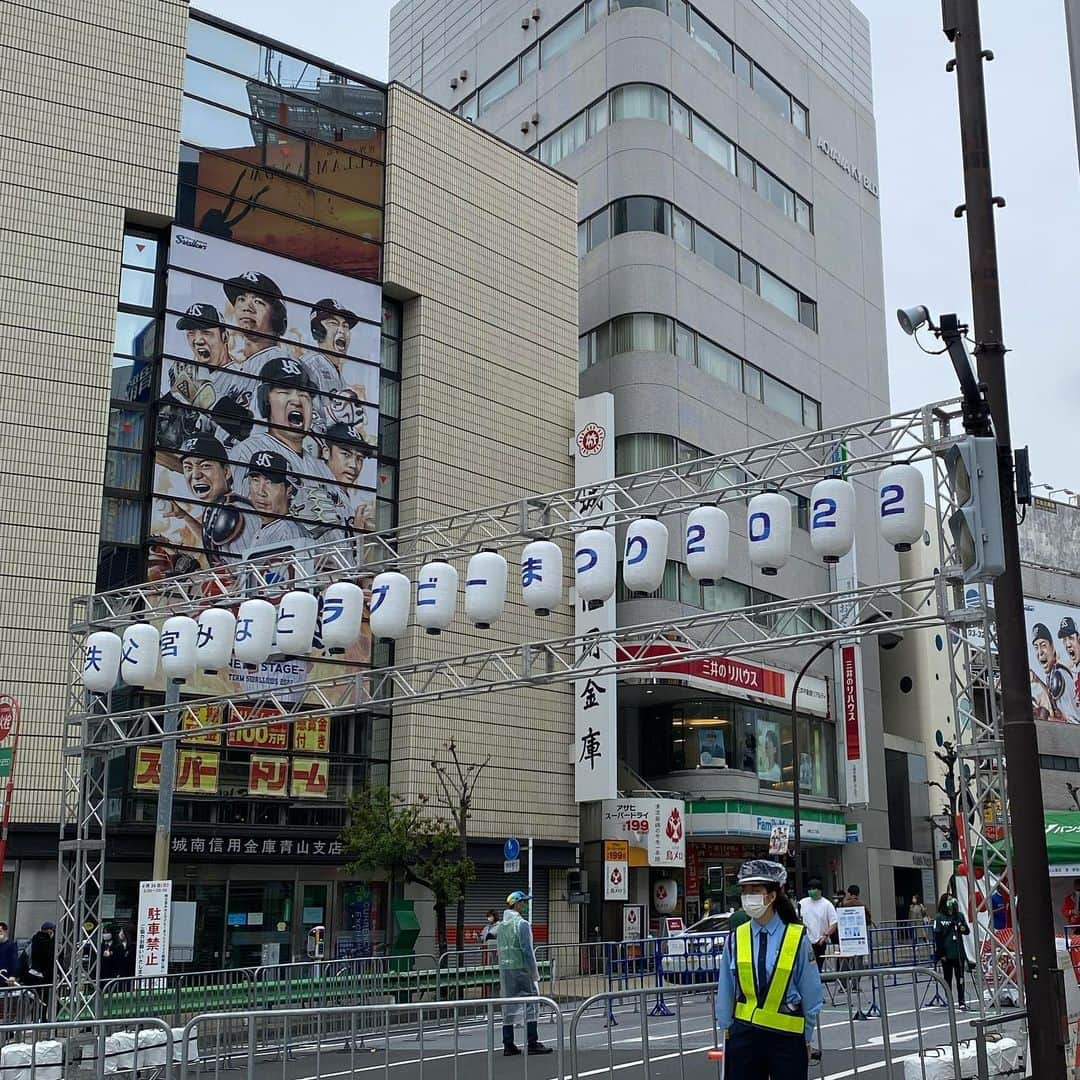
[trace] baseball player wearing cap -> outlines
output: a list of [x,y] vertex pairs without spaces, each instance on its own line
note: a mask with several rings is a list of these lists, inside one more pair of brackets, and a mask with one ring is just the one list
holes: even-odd
[[[538,996],[539,973],[534,950],[530,924],[521,913],[532,897],[517,889],[507,897],[505,912],[496,932],[502,998],[526,998]],[[553,1052],[538,1040],[538,1010],[536,1004],[519,1002],[503,1005],[503,1034],[504,1056],[520,1055],[522,1051],[514,1043],[515,1024],[523,1009],[526,1015],[527,1046],[529,1054],[545,1054]]]
[[1072,616],[1065,616],[1060,622],[1057,637],[1062,641],[1071,666],[1074,680],[1074,700],[1080,710],[1080,633]]
[[287,516],[290,512],[292,499],[297,491],[296,479],[289,475],[287,462],[281,454],[266,449],[253,454],[247,465],[248,491],[250,504],[259,516],[260,526],[243,555],[245,559],[253,557],[260,552],[299,540],[306,542],[311,538],[300,524]]
[[179,453],[181,468],[190,492],[204,506],[199,523],[203,548],[210,565],[217,565],[237,557],[250,543],[258,527],[256,521],[244,511],[250,509],[250,502],[233,492],[232,468],[229,464],[224,446],[214,437],[203,435],[187,440],[181,447]]
[[743,910],[751,917],[734,931],[721,959],[716,998],[717,1025],[728,1033],[724,1071],[735,1077],[753,1077],[771,1080],[807,1080],[813,1032],[823,1005],[822,981],[806,931],[784,890],[787,874],[782,864],[757,858],[743,863],[736,880],[741,889]]
[[320,350],[309,353],[305,358],[316,380],[319,390],[325,394],[340,391],[346,387],[342,366],[351,343],[352,331],[359,320],[358,316],[335,299],[325,298],[316,302],[311,309],[310,327],[312,339]]
[[358,438],[354,430],[343,424],[333,424],[322,437],[322,456],[335,479],[343,486],[340,492],[351,526],[358,531],[368,531],[374,528],[373,510],[374,496],[371,491],[358,489],[355,485],[362,485],[368,489],[374,488],[376,481],[376,465],[372,449]]
[[267,362],[275,358],[295,359],[285,343],[274,339],[285,337],[288,327],[288,314],[280,287],[269,277],[257,271],[248,271],[224,282],[223,290],[232,308],[232,324],[236,326],[242,339],[241,353],[246,371],[257,375]]
[[1035,623],[1032,632],[1032,643],[1037,661],[1043,669],[1044,677],[1039,676],[1033,669],[1029,669],[1032,697],[1036,718],[1061,722],[1080,723],[1080,708],[1077,703],[1074,679],[1068,668],[1061,664],[1048,627],[1042,623]]

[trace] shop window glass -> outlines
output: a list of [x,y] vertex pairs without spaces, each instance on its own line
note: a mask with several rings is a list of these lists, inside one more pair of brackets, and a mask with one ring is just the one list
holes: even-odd
[[691,8],[690,13],[690,35],[730,71],[733,63],[733,48],[731,42],[702,17],[698,12]]
[[659,87],[643,84],[630,84],[618,88],[611,93],[613,122],[632,119],[651,119],[665,123],[669,121],[667,92]]
[[545,66],[583,37],[586,29],[585,20],[585,11],[583,6],[541,40],[541,66]]
[[793,289],[762,268],[759,268],[759,292],[763,299],[794,319],[798,319],[800,314],[799,301],[799,294]]

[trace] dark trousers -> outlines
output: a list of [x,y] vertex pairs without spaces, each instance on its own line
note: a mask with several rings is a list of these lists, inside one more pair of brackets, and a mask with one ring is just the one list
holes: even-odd
[[804,1037],[759,1027],[736,1020],[730,1029],[726,1045],[725,1075],[736,1080],[807,1080],[809,1067],[808,1047]]
[[943,958],[941,962],[943,976],[947,985],[952,993],[954,977],[956,986],[955,995],[957,1001],[960,1006],[965,1005],[965,977],[963,961],[959,959],[953,960]]
[[818,965],[819,971],[823,970],[824,957],[828,947],[828,942],[812,943],[812,949]]

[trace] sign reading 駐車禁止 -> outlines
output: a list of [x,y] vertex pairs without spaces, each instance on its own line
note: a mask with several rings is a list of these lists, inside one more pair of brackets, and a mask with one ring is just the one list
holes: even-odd
[[[614,595],[592,609],[575,595],[575,636],[597,635],[596,645],[588,650],[580,668],[581,676],[574,682],[575,704],[575,740],[573,750],[575,769],[575,801],[582,802],[615,798],[617,793],[616,706],[616,676],[612,673],[600,674],[600,666],[614,661],[614,650],[610,637],[616,626]],[[610,511],[611,496],[604,493],[602,485],[614,479],[614,398],[609,392],[577,400],[575,408],[575,434],[573,444],[576,487],[589,489],[579,497],[578,511],[584,518]]]
[[172,880],[140,882],[136,950],[135,974],[136,978],[163,976],[168,975],[169,963],[169,941]]

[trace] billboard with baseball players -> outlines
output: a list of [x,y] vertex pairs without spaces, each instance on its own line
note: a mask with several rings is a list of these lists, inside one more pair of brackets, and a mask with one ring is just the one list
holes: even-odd
[[1029,678],[1035,719],[1078,724],[1080,718],[1080,608],[1025,597],[1024,606],[1029,655]]
[[178,226],[171,235],[155,458],[149,575],[152,579],[324,542],[374,528],[377,460],[381,295],[379,286]]

